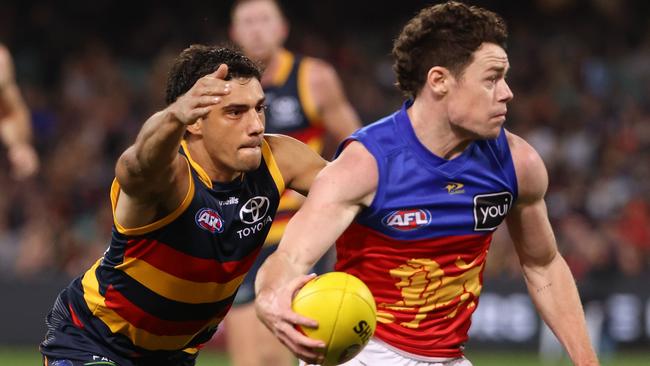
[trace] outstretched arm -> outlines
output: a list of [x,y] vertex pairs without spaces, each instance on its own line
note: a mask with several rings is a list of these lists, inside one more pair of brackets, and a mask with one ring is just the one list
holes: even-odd
[[227,74],[227,65],[221,65],[216,71],[199,79],[191,89],[162,111],[156,113],[146,121],[138,135],[135,143],[122,154],[116,165],[116,177],[122,189],[116,210],[116,219],[124,227],[139,227],[153,222],[162,215],[172,211],[180,205],[189,187],[187,162],[177,153],[187,126],[193,124],[210,113],[212,107],[220,102],[220,97],[230,92],[224,79]]
[[529,293],[542,318],[549,326],[566,349],[575,365],[598,365],[598,361],[588,336],[583,311],[574,279],[565,261],[558,251],[555,238],[548,218],[544,197],[548,183],[547,172],[541,159],[531,146],[515,135],[509,134],[508,138],[514,161],[519,190],[519,195],[517,203],[508,215],[507,224],[517,252]]
[[38,157],[35,150],[31,144],[32,133],[30,117],[29,111],[22,97],[15,80],[13,63],[9,52],[4,46],[0,45],[0,136],[4,145],[7,147],[9,159],[12,165],[13,174],[16,179],[22,179],[33,175],[38,169],[39,164]]
[[337,143],[341,141],[347,137],[361,126],[358,116],[350,104],[346,97],[340,80],[336,72],[332,66],[322,61],[315,59],[310,59],[307,64],[309,68],[308,79],[308,85],[316,103],[319,115],[322,116],[324,126],[333,137]]
[[312,277],[304,275],[327,250],[354,219],[360,210],[371,203],[376,188],[378,176],[375,159],[359,142],[353,142],[344,151],[341,156],[322,170],[315,180],[305,203],[289,223],[277,251],[266,260],[258,273],[256,280],[256,307],[258,315],[268,328],[293,352],[300,358],[309,362],[317,362],[323,355],[313,350],[324,346],[321,342],[306,337],[294,328],[298,324],[310,327],[317,326],[315,321],[300,316],[291,310],[291,301],[295,291]]

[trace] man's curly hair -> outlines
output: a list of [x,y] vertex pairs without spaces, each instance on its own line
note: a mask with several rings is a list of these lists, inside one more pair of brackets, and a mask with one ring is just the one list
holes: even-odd
[[475,6],[469,6],[454,0],[446,3],[435,5],[424,9],[407,23],[394,43],[392,53],[394,60],[393,68],[396,74],[398,88],[409,98],[415,98],[425,83],[428,72],[433,66],[441,66],[447,68],[456,77],[460,77],[467,65],[471,63],[473,54],[484,42],[497,44],[505,49],[508,35],[505,23],[501,17],[495,13]]
[[172,103],[180,96],[184,94],[195,84],[197,80],[206,75],[213,73],[222,64],[226,64],[228,67],[227,81],[233,78],[256,78],[261,81],[261,72],[259,66],[239,51],[233,48],[201,45],[192,45],[180,53],[180,55],[176,58],[168,76],[165,101],[168,105]]

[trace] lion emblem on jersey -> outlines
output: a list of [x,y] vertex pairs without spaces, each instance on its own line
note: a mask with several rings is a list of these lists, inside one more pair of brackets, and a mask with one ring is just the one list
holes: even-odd
[[[391,304],[387,303],[378,304],[378,322],[391,323],[395,321],[395,316],[389,312],[391,310],[396,312],[412,314],[412,319],[400,323],[403,327],[412,328],[418,328],[420,322],[426,318],[428,314],[439,310],[445,318],[455,318],[459,310],[472,308],[476,306],[476,301],[481,291],[482,285],[480,279],[480,274],[484,265],[484,261],[478,266],[479,258],[485,258],[481,256],[468,264],[458,256],[454,264],[461,273],[455,276],[447,274],[436,261],[426,258],[410,259],[404,264],[389,271],[390,275],[399,280],[395,285],[400,291],[403,300]],[[388,311],[381,311],[382,307]]]

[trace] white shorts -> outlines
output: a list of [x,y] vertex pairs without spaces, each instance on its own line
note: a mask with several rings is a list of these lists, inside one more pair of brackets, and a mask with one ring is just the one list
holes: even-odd
[[[371,338],[369,342],[364,348],[356,357],[340,366],[472,366],[472,363],[464,357],[448,359],[437,359],[407,354],[392,347],[378,340]],[[300,366],[307,365],[302,361],[300,361]]]

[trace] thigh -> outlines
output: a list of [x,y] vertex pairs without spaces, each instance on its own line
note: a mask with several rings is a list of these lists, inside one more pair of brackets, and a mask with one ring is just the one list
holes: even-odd
[[249,303],[232,308],[229,312],[224,320],[225,327],[224,332],[228,353],[233,365],[237,366],[244,365],[258,365],[259,349],[255,331],[259,322],[256,316],[253,303]]
[[91,339],[83,329],[73,323],[68,305],[66,291],[64,289],[57,298],[53,307],[46,317],[46,324],[47,330],[45,338],[38,348],[43,355],[43,364],[47,366],[84,366],[88,365],[99,366],[112,366],[116,365],[123,366],[134,366],[124,359],[116,359],[111,351]]
[[388,348],[381,343],[371,339],[364,349],[353,359],[339,366],[472,366],[470,361],[463,357],[441,362],[424,361],[408,357]]

